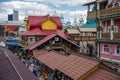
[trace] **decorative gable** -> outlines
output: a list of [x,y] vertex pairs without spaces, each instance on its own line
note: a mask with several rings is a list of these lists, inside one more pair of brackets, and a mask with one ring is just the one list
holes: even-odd
[[41,25],[42,30],[56,30],[57,28],[57,26],[56,21],[55,23],[52,19],[48,18],[48,19],[44,21]]

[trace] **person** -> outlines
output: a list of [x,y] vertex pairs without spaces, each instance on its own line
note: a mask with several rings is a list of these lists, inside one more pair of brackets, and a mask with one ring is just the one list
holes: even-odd
[[34,66],[33,62],[29,67],[30,71],[33,72]]
[[33,73],[36,77],[37,75],[37,73],[36,68],[33,68]]

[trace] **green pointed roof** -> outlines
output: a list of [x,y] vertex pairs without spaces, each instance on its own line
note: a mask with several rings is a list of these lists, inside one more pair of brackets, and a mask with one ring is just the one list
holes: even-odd
[[81,26],[83,27],[92,28],[96,28],[97,26],[96,21],[94,20],[90,20],[88,19],[86,23]]

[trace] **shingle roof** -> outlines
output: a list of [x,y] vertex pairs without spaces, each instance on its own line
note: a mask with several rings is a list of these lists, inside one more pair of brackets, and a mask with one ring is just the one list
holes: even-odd
[[[70,77],[74,80],[76,80],[81,79],[81,77],[85,75],[88,77],[85,77],[85,79],[82,78],[82,79],[83,80],[95,80],[93,79],[98,80],[119,80],[120,78],[119,76],[106,70],[104,70],[99,66],[100,64],[101,63],[95,60],[90,59],[79,56],[74,55],[66,56],[59,54],[53,51],[49,52],[48,52],[42,55],[37,56],[36,58],[41,62],[53,70],[56,70],[54,69],[58,70],[66,75]],[[87,75],[85,74],[91,71],[93,68],[94,70],[94,71]],[[96,68],[98,69],[95,69]]]
[[81,30],[79,31],[82,32],[97,32],[97,29],[95,28],[88,28],[82,27],[77,29]]
[[77,29],[66,29],[68,34],[80,34],[80,31]]
[[80,79],[78,78],[87,72],[94,67],[99,64],[99,62],[92,60],[90,60],[86,58],[75,56],[76,55],[64,56],[63,55],[53,52],[49,52],[41,56],[37,57],[38,60],[49,67],[50,68],[54,70],[55,69],[56,69],[62,72],[70,77],[75,80]]
[[117,75],[107,71],[101,68],[99,68],[96,70],[87,77],[86,76],[85,80],[120,80],[120,76]]
[[55,17],[47,15],[45,16],[28,16],[28,20],[30,25],[30,30],[34,29],[35,28],[41,28],[41,26],[42,22],[43,22],[49,18],[56,22],[57,25],[57,29],[60,29],[61,31],[62,27],[62,23],[59,17]]
[[[12,52],[5,48],[1,47],[0,48],[0,80],[21,80],[20,77],[24,80],[38,80],[37,76],[36,78],[35,75],[20,61],[15,55],[14,56]],[[14,64],[15,67],[13,67]],[[16,67],[16,71],[15,69]],[[18,75],[19,73],[19,77]]]
[[45,50],[33,50],[33,56],[37,58],[38,57],[41,55],[43,55],[49,51]]

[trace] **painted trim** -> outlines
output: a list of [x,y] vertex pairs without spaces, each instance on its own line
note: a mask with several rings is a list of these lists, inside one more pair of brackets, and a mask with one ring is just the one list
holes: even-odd
[[120,61],[116,60],[111,59],[113,60],[106,58],[100,57],[101,62],[103,60],[105,60],[106,61],[115,63],[120,64]]

